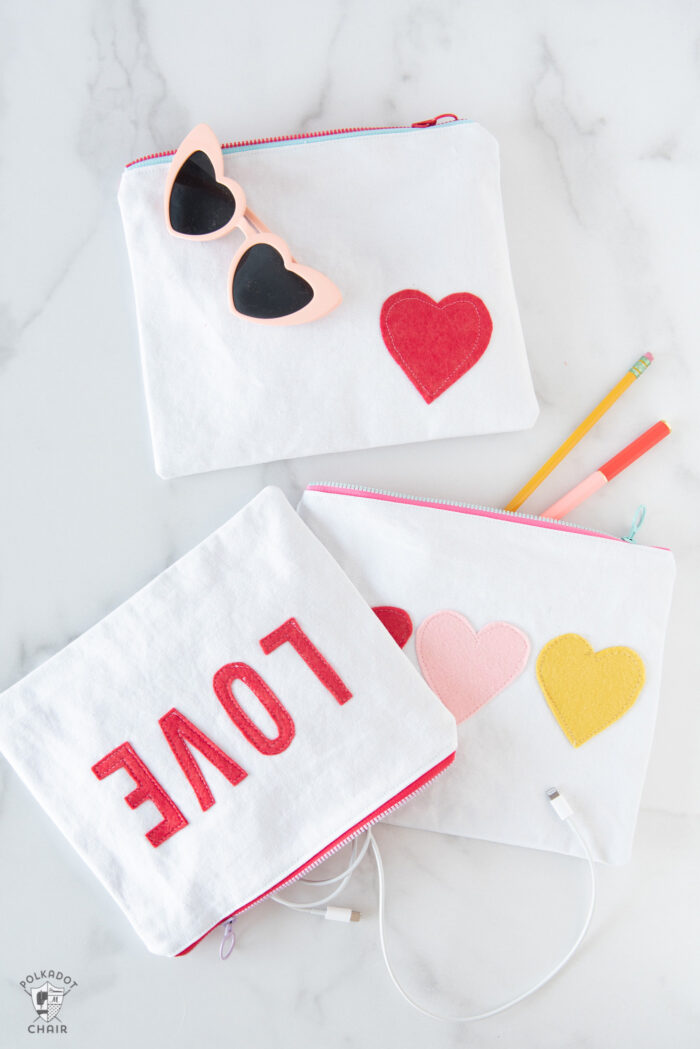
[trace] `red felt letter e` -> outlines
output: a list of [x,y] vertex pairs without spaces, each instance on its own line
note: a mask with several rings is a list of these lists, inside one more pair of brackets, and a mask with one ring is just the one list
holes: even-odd
[[189,823],[184,816],[136,752],[130,743],[125,742],[97,762],[91,769],[100,781],[123,767],[136,783],[135,789],[125,796],[124,800],[131,809],[135,809],[148,800],[152,801],[163,817],[162,821],[145,834],[148,839],[155,848]]

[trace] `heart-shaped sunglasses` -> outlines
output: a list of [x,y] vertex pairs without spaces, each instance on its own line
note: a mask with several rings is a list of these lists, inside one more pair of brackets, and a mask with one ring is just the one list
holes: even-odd
[[238,183],[224,175],[223,154],[217,138],[207,125],[201,123],[191,131],[178,148],[169,169],[165,193],[165,217],[167,228],[174,236],[197,241],[207,241],[221,238],[237,227],[246,238],[231,262],[228,277],[228,300],[231,311],[242,318],[267,325],[287,325],[305,323],[326,315],[340,303],[342,296],[335,284],[318,271],[295,261],[285,241],[270,232],[258,217],[247,208],[245,193]]

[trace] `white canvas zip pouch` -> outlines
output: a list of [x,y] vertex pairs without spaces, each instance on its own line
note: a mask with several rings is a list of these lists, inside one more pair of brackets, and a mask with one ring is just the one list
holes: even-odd
[[299,507],[301,515],[350,576],[370,604],[385,606],[384,622],[458,722],[459,751],[453,766],[430,791],[390,817],[395,824],[580,855],[579,844],[566,826],[553,818],[544,792],[556,785],[583,821],[595,860],[620,864],[629,858],[658,706],[664,637],[674,577],[673,554],[559,522],[486,508],[419,499],[348,486],[320,485],[307,488]]
[[[224,236],[198,231],[199,241],[169,228],[166,196],[172,187],[175,150],[130,163],[121,179],[119,198],[132,272],[146,392],[157,473],[167,477],[311,454],[529,428],[538,416],[510,272],[500,188],[498,148],[493,136],[473,121],[455,120],[404,127],[344,130],[233,144],[209,149],[210,188],[225,195],[235,183],[241,223]],[[232,259],[239,258],[250,238],[274,241],[280,251],[272,277],[250,282],[252,296],[273,295],[311,271],[337,292],[331,312],[269,317],[232,313]],[[178,150],[178,171],[188,158]]]
[[402,654],[352,584],[276,488],[267,488],[237,515],[90,630],[2,695],[0,702],[0,749],[62,832],[105,885],[151,951],[169,956],[185,951],[215,925],[289,883],[426,785],[451,763],[457,743],[453,720]]

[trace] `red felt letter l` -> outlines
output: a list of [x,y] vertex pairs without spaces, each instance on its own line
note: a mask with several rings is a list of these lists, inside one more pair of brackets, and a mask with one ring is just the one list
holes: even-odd
[[339,704],[343,704],[352,698],[352,694],[340,677],[304,632],[295,618],[291,618],[259,641],[264,653],[269,654],[286,642],[290,644]]

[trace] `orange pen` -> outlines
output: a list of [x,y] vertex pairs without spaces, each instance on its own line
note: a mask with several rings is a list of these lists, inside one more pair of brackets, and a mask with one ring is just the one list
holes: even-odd
[[610,481],[664,438],[671,432],[665,421],[659,421],[572,489],[543,512],[540,516],[558,520],[562,518]]

